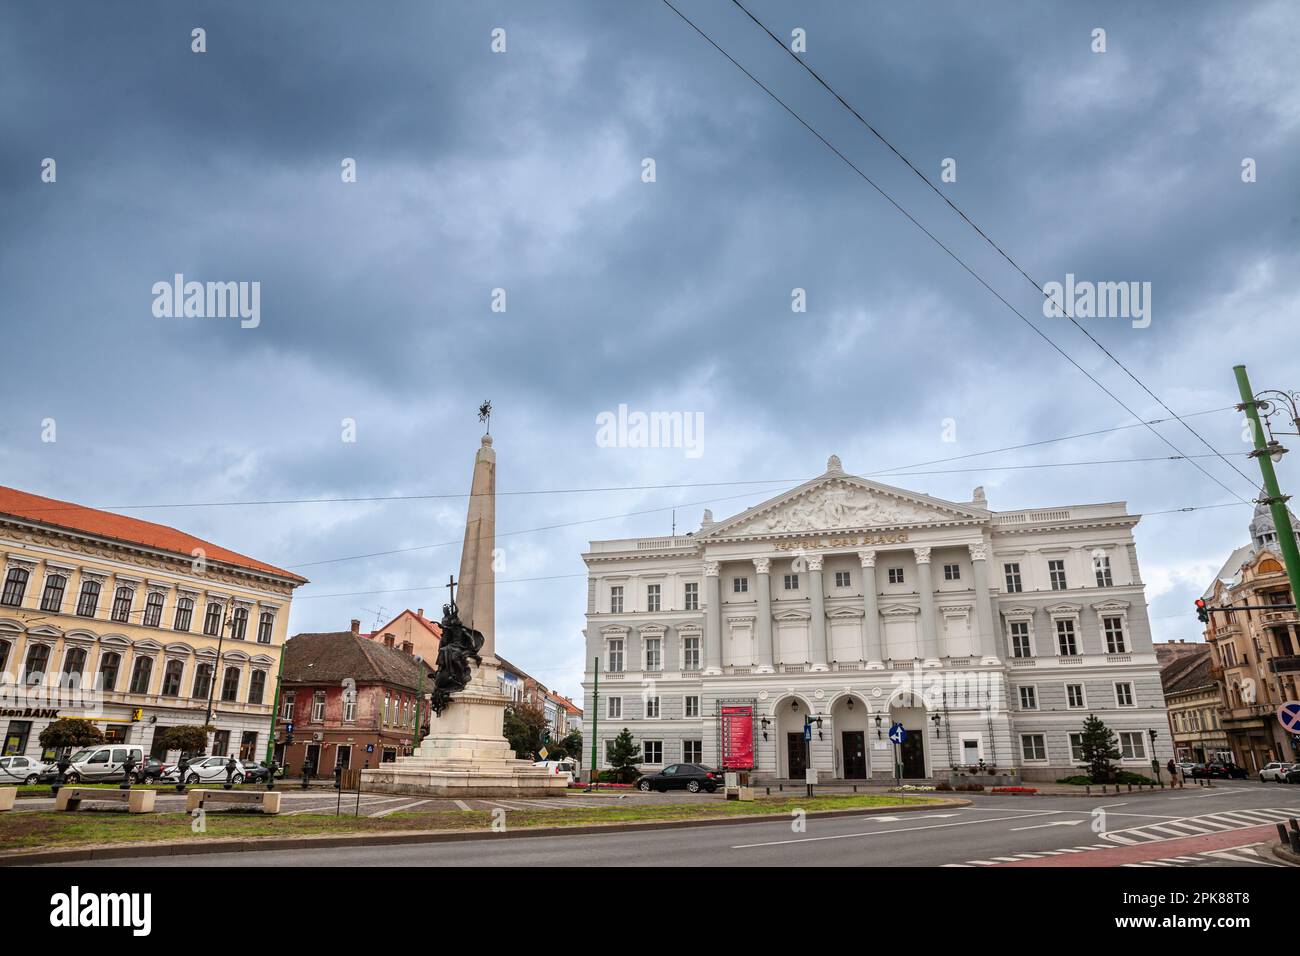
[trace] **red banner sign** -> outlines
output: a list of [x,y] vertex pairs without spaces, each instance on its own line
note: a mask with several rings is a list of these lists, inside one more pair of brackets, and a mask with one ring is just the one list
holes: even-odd
[[722,753],[721,770],[746,770],[754,768],[753,723],[753,707],[748,705],[728,705],[721,707],[720,714],[721,723]]

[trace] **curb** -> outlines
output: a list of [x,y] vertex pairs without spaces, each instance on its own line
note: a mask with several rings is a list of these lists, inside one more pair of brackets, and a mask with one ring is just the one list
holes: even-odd
[[[590,824],[564,827],[541,827],[499,832],[491,831],[417,831],[351,834],[322,837],[280,837],[156,844],[126,844],[86,849],[7,851],[0,853],[0,867],[6,867],[95,860],[132,859],[270,850],[315,849],[467,842],[484,840],[609,833],[762,823],[788,819],[787,812],[746,816],[637,823]],[[809,812],[806,817],[815,818],[885,815],[969,806],[969,800],[943,799],[936,803],[919,806],[880,807]]]

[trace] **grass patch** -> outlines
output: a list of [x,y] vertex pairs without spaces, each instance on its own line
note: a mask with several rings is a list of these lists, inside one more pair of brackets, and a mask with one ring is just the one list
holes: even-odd
[[[494,820],[491,811],[446,809],[429,812],[396,813],[377,818],[307,814],[267,817],[255,812],[217,811],[206,813],[206,833],[191,832],[192,819],[184,813],[131,815],[122,810],[6,814],[0,818],[0,849],[30,849],[159,841],[182,843],[214,839],[238,839],[433,830],[460,831],[489,830]],[[720,819],[804,810],[809,812],[922,805],[938,802],[935,798],[871,795],[759,799],[751,802],[726,801],[707,804],[696,803],[584,807],[564,809],[507,810],[506,827],[516,829],[638,822],[669,822],[706,819]]]
[[[51,784],[14,785],[18,797],[33,796],[52,797]],[[175,783],[153,783],[151,784],[133,784],[131,789],[152,790],[177,793]],[[63,786],[94,789],[118,789],[121,783],[84,783],[80,784],[64,784]],[[186,785],[186,789],[224,789],[224,782]],[[265,790],[265,784],[234,784],[232,790]],[[277,789],[282,791],[286,788],[277,783]]]

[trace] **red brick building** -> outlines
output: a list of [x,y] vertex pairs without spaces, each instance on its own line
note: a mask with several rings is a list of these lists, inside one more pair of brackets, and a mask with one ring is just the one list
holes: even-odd
[[[288,774],[298,776],[306,760],[314,766],[316,777],[331,777],[336,767],[355,768],[373,767],[409,754],[427,732],[430,717],[429,702],[433,669],[430,662],[416,660],[410,641],[393,647],[359,634],[356,620],[351,631],[297,634],[286,643],[280,712],[276,740],[276,760],[289,766]],[[292,725],[292,744],[286,743],[288,725]]]

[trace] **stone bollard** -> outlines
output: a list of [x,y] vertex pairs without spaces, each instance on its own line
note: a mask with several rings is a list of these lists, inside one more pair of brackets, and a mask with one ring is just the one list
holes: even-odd
[[1288,846],[1290,841],[1289,840],[1287,828],[1281,823],[1277,823],[1276,826],[1278,832],[1280,843],[1284,846]]

